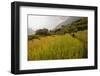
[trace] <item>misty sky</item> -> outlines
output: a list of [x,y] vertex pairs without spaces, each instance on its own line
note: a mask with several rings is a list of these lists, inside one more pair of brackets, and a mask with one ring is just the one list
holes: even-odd
[[39,29],[41,29],[46,28],[50,30],[54,29],[57,25],[64,21],[68,19],[70,17],[65,16],[67,17],[61,16],[49,16],[35,15],[28,15],[28,28],[30,28],[34,30],[35,31]]

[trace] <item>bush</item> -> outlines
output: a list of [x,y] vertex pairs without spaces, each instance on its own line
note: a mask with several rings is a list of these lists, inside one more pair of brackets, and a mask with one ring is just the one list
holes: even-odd
[[47,29],[43,28],[45,29],[40,29],[36,31],[36,35],[44,35],[45,36],[49,34],[48,31],[48,29]]
[[28,40],[37,39],[40,37],[36,35],[29,35],[28,38]]

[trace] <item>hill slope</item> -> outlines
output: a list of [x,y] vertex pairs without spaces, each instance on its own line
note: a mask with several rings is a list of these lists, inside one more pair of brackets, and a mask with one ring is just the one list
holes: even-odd
[[66,25],[71,24],[71,23],[80,19],[80,17],[69,17],[68,19],[57,25],[55,29],[61,28],[62,25]]
[[81,17],[81,18],[77,20],[72,22],[69,24],[65,25],[61,25],[60,28],[55,28],[57,29],[53,30],[56,34],[62,34],[75,32],[85,30],[88,28],[87,24],[88,26],[88,18],[86,17]]

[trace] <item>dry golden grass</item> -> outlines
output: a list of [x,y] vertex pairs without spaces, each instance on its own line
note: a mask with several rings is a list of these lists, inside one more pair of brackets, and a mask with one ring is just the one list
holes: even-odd
[[[60,35],[55,35],[43,37],[41,37],[38,39],[36,39],[28,40],[28,60],[46,60],[61,59],[75,59],[82,58],[86,58],[87,55],[86,48],[84,48],[84,43],[80,40],[78,40],[84,37],[80,37],[82,33],[84,34],[86,34],[86,32],[83,33],[84,32],[80,33],[81,32],[77,33],[76,34],[77,38],[72,37],[70,34]],[[83,40],[87,39],[85,38],[85,36]]]

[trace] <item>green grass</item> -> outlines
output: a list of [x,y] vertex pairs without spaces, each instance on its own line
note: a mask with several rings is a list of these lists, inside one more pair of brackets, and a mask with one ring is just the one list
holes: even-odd
[[28,60],[46,60],[61,59],[75,59],[86,58],[87,56],[87,52],[86,48],[87,50],[86,44],[87,46],[87,41],[86,37],[87,35],[87,31],[82,31],[75,33],[75,37],[73,37],[69,34],[61,35],[56,35],[41,37],[38,39],[36,39],[28,40]]
[[85,31],[79,31],[76,33],[75,34],[76,37],[80,40],[84,42],[88,42],[87,41],[88,36],[87,38],[88,34],[87,30],[83,30]]
[[85,48],[84,52],[84,56],[87,57],[88,53],[87,55],[88,51],[88,34],[87,30],[83,30],[85,31],[80,31],[76,33],[75,34],[76,38],[82,42],[84,46],[84,50]]

